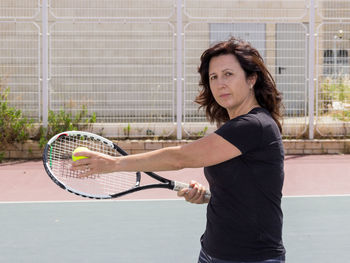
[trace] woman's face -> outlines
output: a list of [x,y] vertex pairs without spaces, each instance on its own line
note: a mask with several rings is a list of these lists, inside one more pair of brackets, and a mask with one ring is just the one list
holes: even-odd
[[252,99],[255,101],[254,93],[252,88],[255,83],[255,77],[249,78],[247,79],[244,71],[235,56],[231,54],[227,54],[214,57],[210,60],[209,67],[209,82],[211,91],[217,103],[228,111],[229,115],[233,112],[237,112],[240,108],[250,106]]

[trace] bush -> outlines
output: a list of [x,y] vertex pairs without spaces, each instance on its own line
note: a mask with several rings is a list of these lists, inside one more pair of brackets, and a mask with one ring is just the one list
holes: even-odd
[[[22,112],[8,105],[8,95],[10,89],[3,86],[0,80],[0,150],[5,148],[9,145],[15,143],[22,143],[28,139],[30,135],[30,130],[32,127],[32,120],[28,120],[28,119],[22,116]],[[3,160],[5,155],[4,152],[0,151],[0,164]]]
[[23,117],[21,110],[18,110],[8,105],[8,100],[9,88],[5,88],[0,85],[0,144],[3,146],[17,142],[23,142],[28,139],[30,134],[30,130],[32,126],[33,121]]
[[88,117],[88,112],[86,106],[83,105],[81,110],[74,116],[71,112],[66,112],[62,109],[56,113],[53,111],[49,111],[48,120],[48,128],[40,127],[39,132],[39,141],[40,147],[44,147],[50,138],[57,134],[65,131],[78,130],[90,130],[92,123],[96,123],[96,115],[94,112],[91,117]]
[[[21,110],[9,106],[8,101],[8,97],[10,89],[1,84],[1,77],[0,80],[0,150],[6,149],[8,145],[15,143],[22,143],[29,139],[33,126],[33,120],[24,117]],[[65,112],[62,108],[59,112],[49,111],[48,122],[48,127],[46,128],[40,126],[39,130],[33,139],[38,140],[40,147],[43,147],[51,137],[58,133],[70,130],[87,130],[91,129],[91,124],[96,122],[96,114],[94,113],[88,118],[88,112],[85,105],[83,105],[81,110],[75,115]],[[0,163],[4,158],[4,152],[0,151]]]
[[319,107],[323,114],[327,115],[339,120],[344,121],[350,121],[350,112],[349,108],[350,102],[350,79],[348,75],[339,76],[332,78],[328,77],[324,79],[321,83],[320,87],[319,102]]

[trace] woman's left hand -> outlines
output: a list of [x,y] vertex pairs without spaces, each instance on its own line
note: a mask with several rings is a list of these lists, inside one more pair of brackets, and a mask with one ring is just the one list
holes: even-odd
[[83,156],[88,158],[80,159],[72,163],[72,168],[70,168],[74,171],[78,171],[79,170],[83,172],[78,175],[81,177],[85,177],[90,175],[95,174],[109,173],[115,171],[115,169],[116,157],[112,157],[104,154],[92,151],[82,151],[74,154],[75,157]]

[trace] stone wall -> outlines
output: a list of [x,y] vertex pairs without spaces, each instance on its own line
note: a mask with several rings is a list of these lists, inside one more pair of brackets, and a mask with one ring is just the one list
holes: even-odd
[[[328,139],[326,140],[284,140],[284,146],[286,155],[331,154],[350,154],[350,139],[340,139],[336,140]],[[181,145],[191,142],[190,140],[123,140],[119,141],[114,141],[126,151],[131,154],[141,153],[158,149],[165,147]],[[4,150],[0,150],[0,152],[4,152],[4,159],[40,159],[42,156],[43,149],[40,148],[38,142],[30,140],[23,144],[19,143],[11,145]]]

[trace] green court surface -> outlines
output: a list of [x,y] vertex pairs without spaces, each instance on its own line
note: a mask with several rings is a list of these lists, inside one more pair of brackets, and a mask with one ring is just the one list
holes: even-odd
[[[200,248],[199,239],[205,227],[206,206],[189,204],[181,200],[169,200],[149,201],[114,201],[52,202],[0,203],[1,238],[0,249],[0,262],[24,262],[28,263],[55,262],[98,262],[139,263],[143,262],[158,263],[177,263],[196,262]],[[313,197],[287,197],[283,199],[284,221],[284,241],[287,251],[287,263],[325,263],[350,262],[350,196],[315,196]]]

